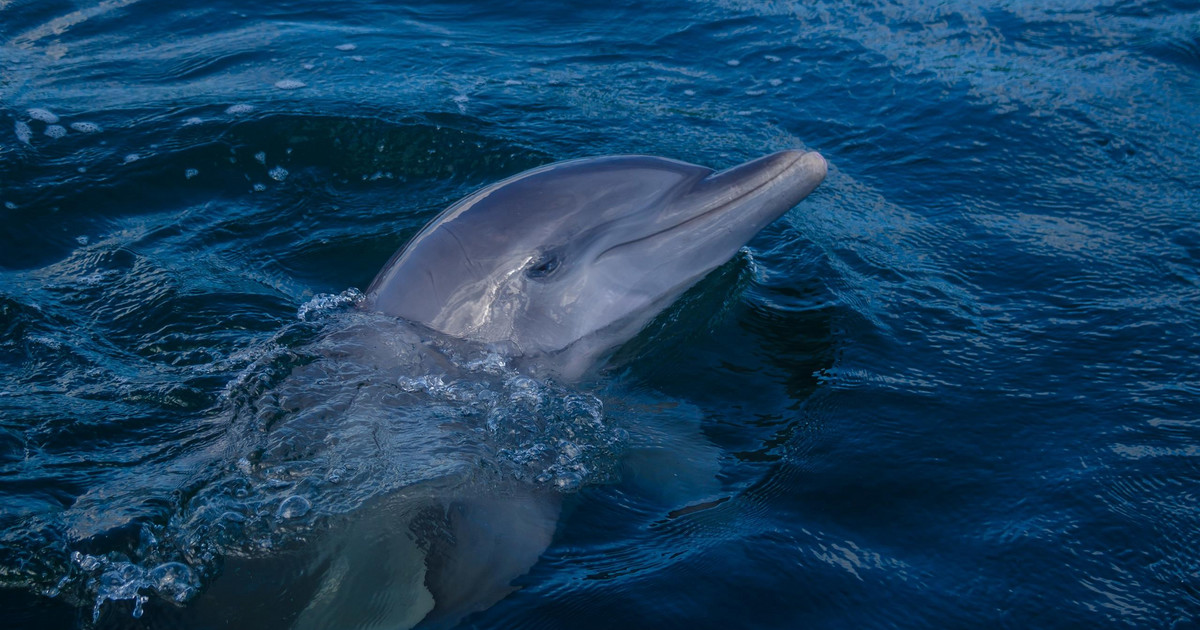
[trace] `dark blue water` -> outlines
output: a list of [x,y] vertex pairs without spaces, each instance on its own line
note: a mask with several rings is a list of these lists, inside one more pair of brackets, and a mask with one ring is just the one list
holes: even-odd
[[[0,603],[5,628],[286,626],[317,588],[290,558],[382,497],[430,480],[487,473],[558,487],[567,497],[554,540],[511,597],[463,622],[476,628],[849,627],[1200,627],[1200,5],[1195,2],[933,2],[381,3],[160,3],[132,0],[0,0]],[[446,205],[477,187],[547,161],[602,154],[645,153],[723,168],[777,149],[818,149],[832,165],[825,184],[620,351],[600,376],[578,386],[526,380],[493,357],[447,354],[451,372],[421,381],[423,354],[378,374],[344,359],[355,329],[391,330],[347,306],[395,249]],[[658,434],[694,487],[665,489],[622,475],[623,460]],[[481,441],[461,456],[419,429],[452,416]],[[563,437],[583,417],[595,431]]]

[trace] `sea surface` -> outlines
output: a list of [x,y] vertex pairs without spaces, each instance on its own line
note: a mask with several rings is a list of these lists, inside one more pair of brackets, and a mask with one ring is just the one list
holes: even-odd
[[[0,617],[5,628],[286,628],[319,588],[298,559],[326,532],[364,518],[395,494],[442,483],[521,484],[557,493],[564,505],[552,541],[510,597],[461,621],[473,628],[1200,628],[1200,2],[1186,1],[971,0],[543,2],[0,0]],[[603,369],[580,384],[530,378],[490,351],[417,335],[409,326],[353,308],[387,258],[441,209],[476,188],[549,161],[608,154],[655,154],[722,169],[779,149],[820,150],[831,166],[824,184],[617,352]],[[383,368],[361,361],[363,337],[395,345]],[[367,571],[351,583],[363,599],[394,596]],[[651,452],[662,479],[629,472]]]

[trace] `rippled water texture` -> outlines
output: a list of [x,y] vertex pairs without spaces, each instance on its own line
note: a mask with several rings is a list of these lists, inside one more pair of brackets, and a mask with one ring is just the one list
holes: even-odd
[[[0,0],[0,608],[5,628],[289,626],[321,591],[321,571],[345,570],[348,596],[377,605],[421,599],[363,561],[433,543],[449,517],[437,500],[553,498],[547,549],[509,597],[463,622],[477,628],[850,627],[1194,627],[1200,624],[1200,12],[1197,2],[946,2],[368,3],[160,3],[132,0]],[[477,187],[551,160],[639,152],[721,167],[798,145],[822,152],[832,167],[824,185],[625,346],[597,377],[576,386],[531,379],[497,356],[352,307],[389,255],[442,208]]]

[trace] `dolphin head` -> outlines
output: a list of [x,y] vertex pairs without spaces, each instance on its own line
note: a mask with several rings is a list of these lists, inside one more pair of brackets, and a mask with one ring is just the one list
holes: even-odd
[[826,161],[816,152],[781,151],[721,172],[675,160],[643,156],[617,156],[571,160],[534,169],[481,189],[446,209],[393,257],[368,288],[366,307],[414,321],[451,336],[505,346],[513,355],[534,356],[563,378],[577,378],[603,354],[632,337],[651,319],[706,274],[727,261],[759,231],[805,198],[825,178]]

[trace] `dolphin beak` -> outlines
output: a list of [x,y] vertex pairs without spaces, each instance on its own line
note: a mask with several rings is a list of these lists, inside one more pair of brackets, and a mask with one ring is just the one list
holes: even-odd
[[596,261],[637,248],[662,256],[660,248],[668,241],[675,241],[673,247],[688,254],[695,268],[705,273],[729,258],[762,229],[802,201],[823,181],[827,170],[826,160],[819,153],[796,150],[786,150],[762,157],[726,170],[710,174],[696,182],[688,192],[666,207],[652,224],[640,223],[618,243],[597,254]]
[[698,220],[720,220],[732,239],[743,238],[738,248],[765,226],[777,219],[809,195],[823,180],[827,171],[827,162],[819,153],[797,150],[785,150],[712,174],[697,182],[685,199],[689,200],[678,214],[673,214],[666,219],[681,227]]
[[793,207],[810,194],[823,180],[827,172],[827,162],[818,152],[795,150],[784,150],[710,175],[697,186],[697,190],[713,194],[713,202],[718,208],[734,203],[762,208],[768,214],[775,214],[766,221],[771,221]]

